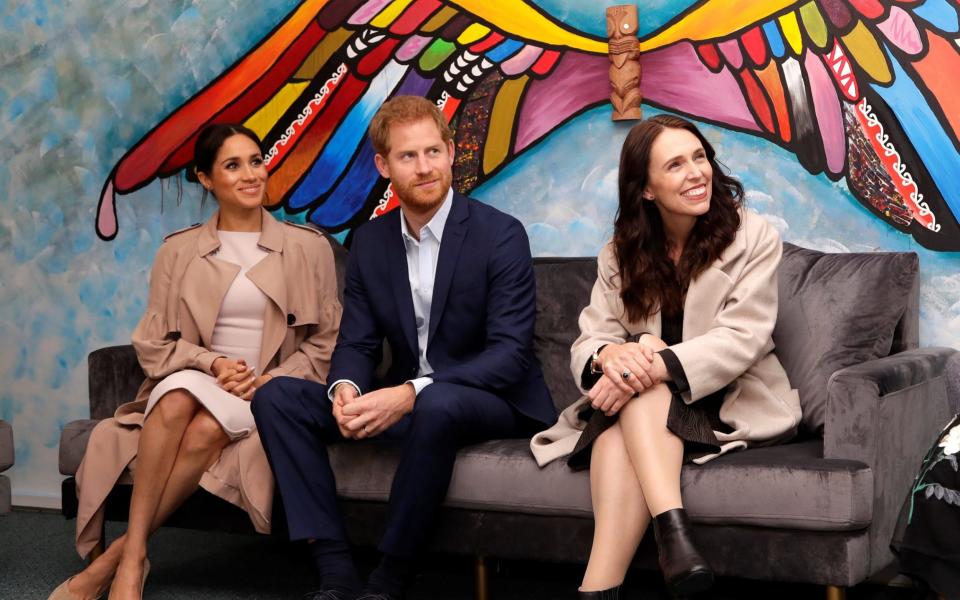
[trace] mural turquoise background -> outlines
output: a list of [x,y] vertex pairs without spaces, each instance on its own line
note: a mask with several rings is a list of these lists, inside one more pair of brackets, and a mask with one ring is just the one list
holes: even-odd
[[[0,383],[0,418],[13,422],[18,462],[12,472],[15,494],[28,503],[55,502],[59,489],[56,445],[64,423],[87,416],[86,354],[97,347],[126,343],[143,309],[150,262],[165,233],[206,218],[213,206],[201,206],[197,188],[178,179],[159,181],[117,199],[118,236],[109,243],[98,238],[93,226],[102,186],[114,165],[148,131],[255,45],[299,3],[288,0],[173,1],[160,3],[75,0],[69,3],[18,2],[0,18],[0,175]],[[955,254],[930,252],[868,211],[851,194],[844,183],[809,174],[789,151],[753,136],[709,125],[703,128],[729,170],[746,184],[749,206],[772,220],[787,241],[827,251],[911,250],[920,254],[922,273],[922,344],[960,346],[960,259]],[[609,234],[616,203],[616,154],[630,124],[612,124],[608,107],[598,107],[562,125],[475,190],[473,195],[519,217],[528,229],[535,255],[594,255]],[[536,4],[570,27],[599,37],[604,34],[603,6],[618,2],[541,0]],[[658,0],[641,3],[641,36],[655,30],[687,8],[688,1]],[[647,116],[660,111],[645,106]]]

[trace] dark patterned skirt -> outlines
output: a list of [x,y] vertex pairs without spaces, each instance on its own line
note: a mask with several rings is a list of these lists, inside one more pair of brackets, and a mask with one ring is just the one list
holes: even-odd
[[[703,455],[719,452],[720,444],[713,431],[730,432],[731,428],[720,420],[719,413],[726,391],[724,388],[692,404],[686,404],[678,392],[674,392],[670,406],[667,421],[667,428],[685,442],[684,462],[689,462]],[[589,468],[593,443],[600,434],[615,423],[619,415],[608,416],[588,406],[580,415],[581,420],[587,421],[587,425],[583,431],[573,451],[567,459],[568,464],[573,470],[577,471]]]
[[960,598],[960,511],[960,415],[956,415],[940,434],[924,458],[906,499],[891,545],[898,554],[901,572],[922,580],[938,593],[950,599]]

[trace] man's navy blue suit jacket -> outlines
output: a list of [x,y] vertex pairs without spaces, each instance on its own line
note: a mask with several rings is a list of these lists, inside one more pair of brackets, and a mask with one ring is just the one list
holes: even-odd
[[[433,369],[432,380],[473,387],[495,393],[527,416],[548,425],[556,421],[555,409],[533,349],[535,309],[535,281],[527,234],[518,220],[492,207],[455,193],[440,246],[431,308],[427,358]],[[356,228],[347,264],[342,318],[328,381],[351,380],[365,393],[371,391],[384,337],[388,340],[392,355],[392,365],[380,385],[398,385],[417,376],[419,364],[416,325],[398,209]]]

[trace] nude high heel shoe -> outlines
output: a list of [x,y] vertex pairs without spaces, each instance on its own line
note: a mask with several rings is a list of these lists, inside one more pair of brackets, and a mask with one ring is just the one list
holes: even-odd
[[143,592],[145,587],[145,583],[147,579],[151,566],[149,559],[145,558],[143,565],[143,571],[141,581],[140,596],[142,600],[143,596]]
[[144,560],[144,567],[142,576],[141,585],[140,595],[142,600],[146,580],[151,567],[150,562],[146,557]]
[[[75,576],[71,576],[57,587],[49,596],[47,600],[82,600],[80,597],[69,591],[68,587],[69,583]],[[145,559],[144,564],[144,570],[141,585],[141,597],[142,597],[146,579],[150,569],[150,564],[149,560]],[[104,597],[109,586],[100,592],[93,600],[100,600]]]
[[[69,591],[68,587],[69,583],[76,576],[72,576],[63,582],[52,592],[48,598],[48,600],[81,600],[81,597]],[[92,600],[100,600],[106,595],[106,589],[104,589]]]
[[[68,588],[69,583],[74,577],[73,575],[64,581],[49,595],[47,600],[78,600],[78,597],[71,593]],[[99,600],[103,595],[101,594],[94,599]]]

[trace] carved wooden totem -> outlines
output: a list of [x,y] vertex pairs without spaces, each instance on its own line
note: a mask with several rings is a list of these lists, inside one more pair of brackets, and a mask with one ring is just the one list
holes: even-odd
[[617,5],[606,9],[607,34],[609,39],[609,56],[611,63],[609,74],[612,89],[611,100],[613,107],[613,120],[633,120],[642,118],[641,104],[642,96],[640,88],[641,68],[639,60],[640,53],[637,36],[638,24],[638,13],[636,5]]

